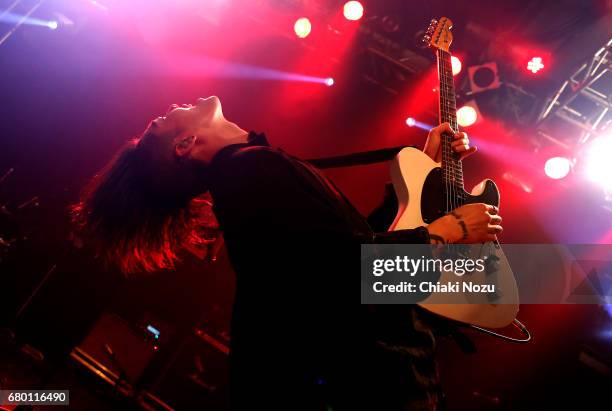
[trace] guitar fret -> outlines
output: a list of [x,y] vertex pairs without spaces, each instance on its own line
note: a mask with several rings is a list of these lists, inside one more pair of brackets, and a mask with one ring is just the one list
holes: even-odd
[[[455,93],[450,56],[448,52],[442,50],[438,50],[439,95],[440,118],[440,122],[448,122],[454,130],[458,129],[456,118],[456,108]],[[442,168],[447,187],[458,200],[464,198],[462,165],[461,160],[457,158],[451,147],[453,137],[444,135],[442,139]]]

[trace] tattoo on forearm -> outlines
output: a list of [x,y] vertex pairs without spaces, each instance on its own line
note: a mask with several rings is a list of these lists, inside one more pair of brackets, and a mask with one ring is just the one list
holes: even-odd
[[429,234],[429,235],[431,242],[432,243],[437,245],[440,244],[446,244],[446,242],[444,238],[438,235],[434,234]]
[[457,219],[458,224],[459,224],[462,229],[463,232],[462,241],[468,238],[468,230],[466,225],[461,215],[451,210],[450,214]]

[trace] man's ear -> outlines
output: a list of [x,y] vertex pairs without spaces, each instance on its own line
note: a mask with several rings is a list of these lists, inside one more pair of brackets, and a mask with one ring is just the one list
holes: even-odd
[[194,146],[196,141],[196,136],[186,136],[181,138],[176,142],[174,150],[176,155],[180,157],[184,157],[184,156],[188,155]]

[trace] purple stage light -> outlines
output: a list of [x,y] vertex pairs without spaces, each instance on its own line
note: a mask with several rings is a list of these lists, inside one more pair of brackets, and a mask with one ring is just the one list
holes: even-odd
[[[314,83],[330,86],[334,84],[333,78],[329,77],[321,77],[298,73],[284,71],[239,63],[225,61],[202,56],[182,55],[164,58],[164,62],[160,62],[158,66],[163,67],[166,72],[165,74],[195,76],[225,78],[286,81]],[[168,64],[167,61],[173,62]]]
[[58,22],[54,20],[46,20],[30,17],[26,15],[21,15],[7,12],[0,14],[0,22],[6,23],[17,24],[31,25],[36,26],[46,27],[50,29],[54,30],[58,28]]
[[421,122],[412,117],[408,117],[405,121],[406,125],[409,127],[415,127],[428,131],[434,127],[434,126]]

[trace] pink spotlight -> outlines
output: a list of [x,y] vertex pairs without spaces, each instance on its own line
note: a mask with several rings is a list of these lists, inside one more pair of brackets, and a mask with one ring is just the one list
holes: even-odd
[[311,33],[312,27],[311,23],[309,19],[305,17],[304,17],[297,19],[294,25],[294,31],[297,37],[301,38],[305,38]]
[[459,58],[455,56],[451,56],[451,58],[452,72],[454,76],[460,73],[462,68],[462,64]]
[[547,176],[552,179],[560,179],[564,178],[569,174],[571,167],[571,161],[564,157],[552,157],[546,161],[544,169]]
[[349,20],[354,21],[361,19],[364,13],[364,8],[362,4],[358,1],[347,1],[344,6],[343,11],[345,18]]
[[531,71],[534,75],[535,74],[544,68],[546,66],[544,66],[542,57],[533,57],[527,64],[527,70]]

